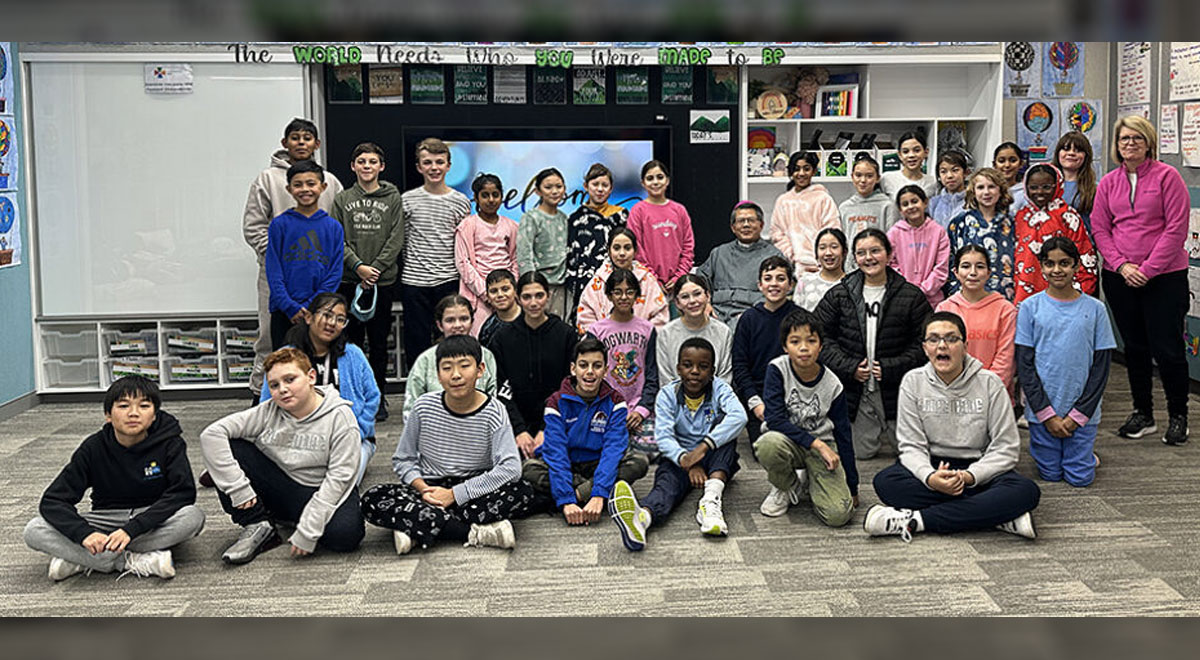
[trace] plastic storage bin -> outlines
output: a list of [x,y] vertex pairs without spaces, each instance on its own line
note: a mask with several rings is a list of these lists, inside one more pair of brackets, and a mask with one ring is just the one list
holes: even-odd
[[124,376],[133,375],[139,375],[154,381],[160,381],[160,367],[157,359],[152,357],[135,357],[118,357],[111,360],[108,365],[108,373],[113,381]]
[[46,356],[53,359],[97,358],[97,332],[94,328],[72,332],[53,330],[44,330],[42,334]]
[[215,354],[217,350],[217,338],[216,329],[212,327],[205,328],[186,329],[174,328],[164,328],[164,334],[168,352],[172,354]]
[[226,353],[230,353],[246,355],[254,355],[254,345],[257,341],[258,335],[257,331],[233,327],[222,328],[222,337],[224,344],[224,349]]
[[104,331],[103,336],[103,341],[109,356],[151,355],[158,355],[158,335],[156,330],[152,329],[131,332],[113,331]]
[[168,382],[176,384],[189,383],[216,383],[219,379],[219,366],[217,360],[211,356],[193,359],[181,358],[167,358],[164,362],[168,377]]
[[237,356],[227,356],[224,361],[226,382],[231,383],[238,383],[236,382],[248,383],[252,375],[254,362],[253,358],[248,358]]
[[99,362],[97,358],[88,358],[78,361],[66,361],[54,359],[48,359],[44,361],[48,387],[99,387]]

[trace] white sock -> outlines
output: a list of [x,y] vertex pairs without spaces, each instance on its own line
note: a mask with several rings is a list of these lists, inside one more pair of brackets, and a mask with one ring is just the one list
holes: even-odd
[[709,499],[721,499],[725,485],[725,481],[716,479],[710,478],[705,481],[704,490],[704,498]]
[[923,518],[920,511],[914,511],[912,520],[915,522],[915,532],[924,532],[924,525]]

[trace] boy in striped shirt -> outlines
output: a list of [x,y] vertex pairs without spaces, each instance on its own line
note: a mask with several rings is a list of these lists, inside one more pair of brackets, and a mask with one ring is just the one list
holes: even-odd
[[362,495],[363,516],[370,523],[393,530],[396,553],[407,554],[415,544],[425,549],[438,540],[462,541],[467,546],[515,547],[515,536],[509,518],[525,516],[534,495],[532,487],[521,479],[521,461],[504,404],[476,388],[476,382],[484,369],[479,341],[469,336],[456,336],[445,338],[436,350],[438,377],[444,391],[424,394],[417,401],[406,423],[391,463],[402,483],[377,485]]

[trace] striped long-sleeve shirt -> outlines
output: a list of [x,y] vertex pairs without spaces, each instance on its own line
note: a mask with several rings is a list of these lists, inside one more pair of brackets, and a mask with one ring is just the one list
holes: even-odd
[[476,410],[465,415],[452,412],[444,405],[444,392],[431,392],[420,397],[406,422],[392,461],[394,471],[406,485],[418,478],[465,477],[469,479],[452,488],[456,502],[461,503],[475,499],[519,478],[521,473],[521,462],[506,409],[498,400],[491,396]]
[[463,194],[455,190],[442,194],[433,194],[421,187],[406,191],[401,197],[405,224],[404,267],[401,274],[401,283],[405,285],[429,287],[457,280],[459,276],[455,262],[454,242],[456,229],[459,223],[471,212],[470,200]]

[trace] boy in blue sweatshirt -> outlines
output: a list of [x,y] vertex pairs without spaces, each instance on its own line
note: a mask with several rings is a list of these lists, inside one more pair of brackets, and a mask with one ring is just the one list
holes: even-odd
[[821,521],[830,527],[840,527],[849,522],[857,501],[858,476],[844,388],[837,376],[818,362],[822,342],[820,321],[812,312],[799,308],[783,318],[778,336],[785,353],[769,362],[764,383],[765,425],[767,429],[754,445],[755,454],[767,472],[772,488],[759,509],[767,517],[783,516],[791,505],[798,504],[806,482],[811,481],[810,494],[814,512]]
[[326,187],[323,169],[310,159],[293,164],[288,170],[288,191],[297,205],[273,219],[268,229],[268,241],[265,258],[265,268],[270,291],[271,330],[272,351],[282,347],[287,329],[304,319],[302,311],[318,293],[336,291],[341,281],[344,251],[344,232],[340,223],[318,207],[318,202]]
[[648,462],[644,454],[629,449],[629,434],[626,428],[627,405],[622,396],[605,381],[607,370],[607,353],[603,344],[589,334],[576,345],[570,369],[572,377],[564,378],[561,388],[546,401],[544,442],[523,465],[522,475],[543,499],[548,494],[555,509],[561,510],[568,524],[579,525],[599,521],[616,479],[632,483],[648,472]]
[[714,380],[715,349],[709,341],[698,336],[684,341],[680,348],[676,367],[679,378],[660,390],[656,400],[655,442],[663,455],[656,470],[653,487],[640,506],[629,482],[617,481],[609,505],[610,511],[621,532],[623,542],[630,551],[644,550],[647,530],[655,519],[662,520],[685,498],[692,488],[704,488],[695,517],[703,534],[723,536],[728,533],[722,510],[722,496],[725,485],[739,470],[736,439],[746,424],[746,414],[731,387],[722,380]]
[[780,340],[780,323],[789,313],[798,308],[790,297],[796,282],[791,262],[781,256],[771,256],[762,260],[758,268],[758,288],[765,299],[743,313],[733,336],[731,355],[734,387],[747,412],[747,433],[751,445],[759,438],[764,417],[763,385],[768,364],[783,353]]

